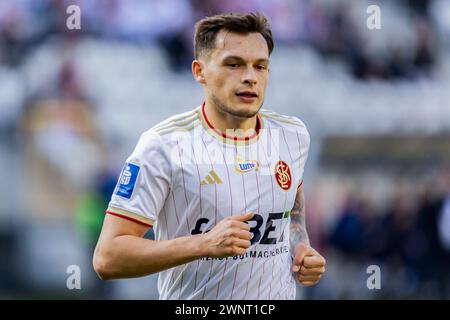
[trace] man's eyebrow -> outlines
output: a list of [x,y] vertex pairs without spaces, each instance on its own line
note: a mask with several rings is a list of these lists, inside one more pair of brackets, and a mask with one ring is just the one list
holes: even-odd
[[259,63],[264,63],[268,64],[269,63],[269,59],[265,58],[261,58],[256,61]]
[[[245,59],[241,58],[243,57],[235,56],[227,56],[223,58],[223,61],[235,60],[238,61],[245,62]],[[258,63],[269,63],[269,59],[265,58],[260,58],[255,61]]]
[[245,61],[242,57],[236,56],[227,56],[223,58],[223,61],[234,60],[241,61]]

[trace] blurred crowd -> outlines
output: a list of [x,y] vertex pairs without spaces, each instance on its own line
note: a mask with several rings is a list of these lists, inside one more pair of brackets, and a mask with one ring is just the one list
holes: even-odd
[[[449,225],[450,213],[450,179],[444,188],[439,190],[433,185],[406,188],[415,192],[410,193],[398,185],[392,200],[388,201],[380,208],[366,198],[358,196],[354,194],[349,196],[340,210],[336,222],[324,237],[330,251],[337,251],[342,257],[341,263],[365,266],[376,265],[380,267],[382,289],[379,293],[374,290],[373,296],[386,299],[415,298],[428,299],[433,298],[448,299],[450,295],[450,229]],[[360,292],[367,291],[364,287],[351,293],[350,286],[342,289],[339,294],[344,297],[357,298],[365,295]],[[351,282],[352,276],[346,273],[347,281]]]
[[[245,12],[257,10],[270,13],[270,19],[278,45],[292,45],[303,43],[310,46],[327,58],[337,58],[344,61],[353,75],[361,79],[372,78],[390,79],[429,76],[435,63],[438,29],[448,38],[447,15],[440,14],[441,10],[450,9],[446,0],[415,0],[379,1],[384,28],[389,27],[389,31],[378,31],[384,35],[374,43],[367,42],[367,32],[356,25],[365,25],[367,17],[366,9],[370,2],[362,1],[340,0],[336,1],[324,0],[316,1],[306,0],[294,1],[290,0],[266,1],[251,0],[247,1],[196,0],[94,0],[3,0],[0,5],[0,62],[12,66],[20,64],[24,56],[36,45],[55,35],[62,35],[69,38],[84,35],[144,44],[157,44],[165,50],[171,66],[176,71],[188,69],[192,55],[192,35],[195,21],[205,16],[223,12]],[[82,18],[82,30],[70,30],[66,27],[67,7],[73,4],[80,5]],[[391,17],[390,11],[397,13]]]

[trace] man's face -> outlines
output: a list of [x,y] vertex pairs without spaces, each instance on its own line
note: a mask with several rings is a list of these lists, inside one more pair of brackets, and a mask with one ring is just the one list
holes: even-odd
[[215,47],[209,55],[203,58],[204,65],[203,72],[206,90],[207,94],[219,109],[219,111],[227,113],[237,117],[249,118],[255,116],[263,104],[265,92],[268,82],[269,54],[267,44],[263,36],[259,33],[250,33],[245,35],[230,32],[226,30],[221,30],[216,37]]

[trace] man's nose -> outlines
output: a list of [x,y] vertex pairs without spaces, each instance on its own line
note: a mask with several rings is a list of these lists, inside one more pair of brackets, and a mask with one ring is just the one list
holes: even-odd
[[257,82],[257,77],[254,69],[252,68],[246,68],[242,76],[242,83],[251,85],[255,85]]

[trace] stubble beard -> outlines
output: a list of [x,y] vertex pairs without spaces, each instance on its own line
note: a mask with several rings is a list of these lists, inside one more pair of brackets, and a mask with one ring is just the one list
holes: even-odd
[[218,97],[213,94],[211,98],[213,102],[217,107],[219,112],[223,114],[228,114],[238,118],[250,118],[254,117],[258,113],[261,108],[263,104],[263,101],[261,104],[258,109],[254,112],[253,112],[249,110],[238,111],[234,110],[222,102]]

